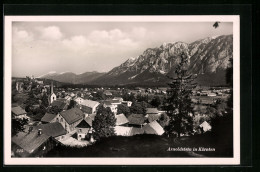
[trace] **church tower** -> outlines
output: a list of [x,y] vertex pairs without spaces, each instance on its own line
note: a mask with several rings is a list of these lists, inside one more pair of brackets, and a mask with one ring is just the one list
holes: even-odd
[[50,96],[50,102],[49,100],[50,104],[55,100],[56,100],[56,96],[53,90],[53,80],[51,83]]

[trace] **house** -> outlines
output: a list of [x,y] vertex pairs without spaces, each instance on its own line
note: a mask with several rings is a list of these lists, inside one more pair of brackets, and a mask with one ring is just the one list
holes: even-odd
[[102,93],[107,96],[112,96],[112,93],[110,91],[106,90]]
[[128,117],[129,125],[130,126],[136,127],[138,128],[142,128],[145,123],[145,120],[148,118],[144,117],[144,115],[142,114],[132,114]]
[[127,107],[131,107],[132,103],[131,101],[122,101],[122,104],[126,105]]
[[122,103],[123,102],[123,98],[119,97],[114,97],[113,100],[117,100]]
[[117,112],[117,105],[113,105],[110,101],[105,101],[104,100],[103,105],[106,109],[108,106],[115,115]]
[[206,121],[203,122],[203,123],[199,125],[203,130],[204,132],[211,131],[211,127],[212,128],[210,124]]
[[100,103],[99,102],[86,99],[87,100],[83,100],[80,105],[82,111],[86,114],[95,114],[97,112],[97,108]]
[[92,118],[88,117],[87,117],[83,119],[82,120],[76,127],[75,127],[77,131],[77,139],[80,140],[85,140],[91,137],[90,134],[91,132],[92,134]]
[[70,102],[70,101],[72,98],[68,95],[63,98],[66,99],[66,102]]
[[67,132],[65,130],[62,125],[58,122],[52,122],[54,123],[42,124],[41,124],[35,127],[36,130],[41,130],[42,132],[43,133],[52,137],[56,140],[58,141],[58,140],[62,139]]
[[84,99],[80,97],[76,97],[75,99],[74,97],[74,101],[78,103],[79,104],[81,104],[84,100]]
[[13,119],[14,118],[29,118],[27,116],[27,112],[19,106],[15,107],[14,106],[11,110]]
[[148,134],[152,134],[161,135],[164,133],[164,130],[161,126],[157,121],[153,121],[153,122],[147,124],[143,127],[144,133]]
[[120,104],[122,103],[118,100],[106,100],[106,102],[105,100],[103,105],[105,108],[109,107],[114,114],[117,114],[117,108],[119,104]]
[[41,157],[47,153],[49,151],[54,148],[54,147],[56,143],[52,137],[51,136],[44,133],[39,129],[40,130],[34,130],[30,132],[24,133],[26,132],[20,132],[11,139],[12,141],[12,151],[16,157]]
[[58,115],[59,114],[54,114],[46,112],[44,116],[41,118],[41,122],[44,123],[51,123],[56,122],[56,118]]
[[216,93],[207,93],[207,97],[208,96],[212,97],[217,96]]
[[61,123],[64,128],[67,132],[68,133],[69,133],[75,130],[75,128],[84,117],[84,113],[79,109],[77,108],[73,108],[65,111],[60,112],[57,116],[56,118],[56,122],[57,122]]
[[146,108],[146,114],[148,114],[144,117],[147,117],[149,122],[151,122],[155,121],[159,119],[161,115],[160,111],[156,108]]
[[159,114],[159,112],[157,108],[146,108],[146,114]]
[[123,114],[118,114],[120,115],[115,115],[116,121],[116,126],[120,126],[127,125],[129,122],[125,115]]

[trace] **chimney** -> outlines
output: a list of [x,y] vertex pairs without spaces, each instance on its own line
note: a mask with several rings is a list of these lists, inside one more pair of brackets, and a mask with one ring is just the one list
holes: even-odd
[[38,129],[38,135],[39,137],[42,133],[42,129]]

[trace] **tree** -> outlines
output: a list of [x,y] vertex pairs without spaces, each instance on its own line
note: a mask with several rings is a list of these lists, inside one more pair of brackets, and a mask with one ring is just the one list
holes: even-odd
[[123,113],[126,117],[127,116],[130,114],[130,108],[127,106],[123,104],[119,104],[118,106],[117,113],[119,114]]
[[115,135],[114,126],[115,128],[116,119],[113,113],[112,113],[110,108],[104,108],[103,105],[100,105],[98,108],[97,113],[94,120],[92,124],[93,130],[94,131],[93,134],[95,140],[99,140],[105,137],[107,137]]
[[132,106],[130,108],[130,112],[133,114],[145,114],[146,110],[145,107],[142,106],[141,103],[137,102],[133,102]]
[[77,103],[76,101],[72,100],[70,100],[70,102],[68,106],[68,109],[72,109],[72,108],[76,107]]
[[136,100],[139,102],[146,101],[144,102],[148,102],[148,95],[143,95],[139,93],[140,94],[137,94]]
[[164,113],[160,116],[159,120],[159,124],[164,128],[169,125],[169,120],[170,120],[167,114],[165,113]]
[[170,119],[168,127],[166,127],[166,132],[167,130],[168,134],[172,134],[173,132],[177,132],[178,136],[179,137],[181,133],[189,133],[193,131],[193,121],[192,117],[194,112],[193,111],[192,103],[191,99],[192,91],[196,86],[196,84],[192,82],[195,78],[192,74],[188,73],[189,58],[188,57],[185,53],[181,53],[180,56],[180,62],[176,68],[174,77],[168,77],[172,80],[168,85],[170,86],[170,90],[168,91],[167,106],[167,112]]
[[47,108],[49,105],[49,100],[47,94],[43,94],[41,101],[42,99],[42,105]]
[[159,96],[155,96],[150,103],[151,105],[155,107],[159,107],[161,104],[161,100]]
[[127,101],[131,101],[134,102],[136,100],[134,94],[133,93],[129,93],[128,90],[124,90],[122,94],[124,94],[122,96],[123,100]]
[[48,109],[48,113],[55,114],[57,114],[63,110],[61,109],[57,106],[53,106],[49,108]]
[[12,136],[14,136],[18,134],[16,133],[23,132],[24,132],[25,128],[24,126],[28,124],[28,119],[24,118],[12,118]]

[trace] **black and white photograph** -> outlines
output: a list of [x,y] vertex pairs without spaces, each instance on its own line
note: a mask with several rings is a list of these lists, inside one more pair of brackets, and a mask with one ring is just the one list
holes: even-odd
[[5,34],[4,81],[5,87],[4,110],[4,129],[5,163],[23,165],[29,164],[50,165],[60,164],[83,165],[123,165],[127,164],[146,165],[223,164],[240,164],[240,114],[239,105],[240,97],[239,58],[239,16],[216,16],[5,16]]

